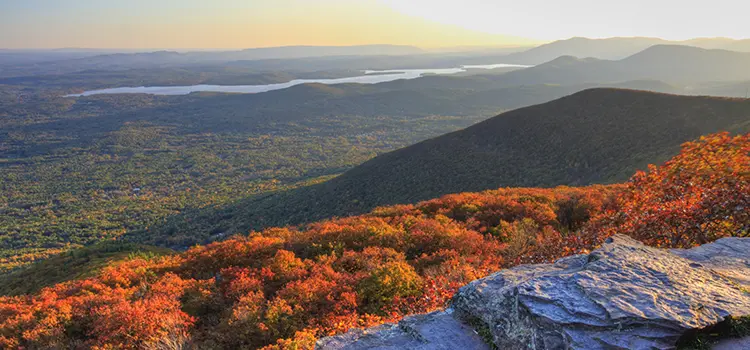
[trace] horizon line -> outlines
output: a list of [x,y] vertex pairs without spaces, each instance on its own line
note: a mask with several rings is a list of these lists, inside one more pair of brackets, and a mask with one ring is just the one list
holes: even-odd
[[388,46],[399,47],[412,47],[427,50],[445,49],[454,48],[516,48],[533,47],[560,41],[579,39],[597,40],[616,39],[658,39],[673,42],[687,42],[697,40],[728,40],[737,41],[750,40],[750,38],[737,38],[722,36],[702,36],[677,40],[664,38],[656,36],[624,36],[602,37],[580,36],[574,36],[572,37],[554,40],[538,40],[536,44],[509,44],[463,45],[423,46],[416,44],[390,44],[386,43],[364,44],[338,45],[312,44],[292,44],[288,45],[247,47],[134,47],[0,47],[1,51],[54,51],[77,50],[100,50],[113,51],[117,50],[142,51],[154,52],[159,51],[228,51],[281,48],[300,47],[337,47],[339,48],[348,47]]

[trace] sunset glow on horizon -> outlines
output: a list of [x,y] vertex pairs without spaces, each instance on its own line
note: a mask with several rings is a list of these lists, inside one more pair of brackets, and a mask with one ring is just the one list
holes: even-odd
[[572,37],[648,36],[675,39],[718,36],[737,38],[750,38],[750,26],[743,26],[744,14],[750,12],[750,5],[741,0],[715,0],[710,7],[690,6],[683,1],[667,0],[635,0],[614,5],[609,1],[575,0],[565,2],[537,0],[522,1],[450,0],[237,0],[133,0],[126,2],[83,0],[52,2],[40,0],[5,1],[0,6],[0,48],[49,48],[70,47],[93,48],[239,48],[302,45],[400,44],[427,47],[458,46],[519,46]]

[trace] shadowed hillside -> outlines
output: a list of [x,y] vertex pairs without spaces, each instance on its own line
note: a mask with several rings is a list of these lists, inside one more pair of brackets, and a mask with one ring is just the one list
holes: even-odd
[[742,132],[750,129],[750,100],[679,96],[629,90],[591,89],[548,103],[512,111],[465,129],[380,156],[357,167],[326,184],[327,189],[363,202],[376,204],[410,202],[446,193],[478,190],[503,186],[552,186],[561,184],[574,185],[615,182],[627,179],[628,175],[649,163],[663,161],[677,152],[679,144],[702,134],[723,130]]
[[678,152],[680,144],[704,134],[724,130],[736,133],[750,131],[750,100],[722,98],[681,96],[631,90],[609,89],[590,89],[558,100],[505,113],[465,129],[435,138],[379,156],[329,181],[260,197],[252,197],[226,206],[184,213],[136,235],[146,242],[174,247],[179,247],[205,241],[213,233],[242,231],[277,225],[297,224],[329,217],[361,213],[380,205],[415,202],[448,193],[475,191],[506,186],[546,187],[560,185],[581,185],[624,181],[636,170],[645,168],[647,164],[662,162]]

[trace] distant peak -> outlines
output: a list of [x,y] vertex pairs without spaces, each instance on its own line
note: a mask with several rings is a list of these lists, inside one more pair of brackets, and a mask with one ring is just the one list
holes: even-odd
[[698,47],[686,45],[668,44],[658,44],[647,48],[625,59],[626,60],[641,58],[650,58],[654,57],[656,58],[660,57],[664,58],[668,57],[672,57],[676,55],[697,54],[709,52],[729,52],[729,51],[717,49],[706,49]]
[[577,57],[570,55],[564,55],[557,58],[550,62],[576,62],[581,60]]
[[593,58],[581,58],[569,55],[565,55],[557,58],[539,66],[544,66],[548,65],[553,66],[568,65],[572,64],[592,62],[599,61],[599,59]]
[[686,45],[670,44],[657,44],[659,45],[654,45],[644,49],[641,53],[653,52],[676,51],[694,51],[696,52],[711,51],[711,50],[693,46]]

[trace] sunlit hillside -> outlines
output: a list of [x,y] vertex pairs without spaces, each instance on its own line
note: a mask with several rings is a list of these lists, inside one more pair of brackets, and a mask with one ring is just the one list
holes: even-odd
[[262,347],[288,349],[311,348],[318,337],[400,318],[404,314],[440,309],[459,286],[501,268],[524,263],[541,262],[589,250],[613,233],[626,233],[653,245],[665,247],[688,247],[726,236],[748,236],[750,196],[750,135],[715,134],[683,145],[681,153],[664,165],[640,172],[624,185],[543,189],[521,188],[449,195],[414,205],[383,207],[361,216],[324,221],[302,227],[271,228],[193,249],[178,255],[135,255],[111,264],[91,277],[50,286],[34,295],[0,298],[0,344],[5,348],[174,348],[194,346],[204,349]]

